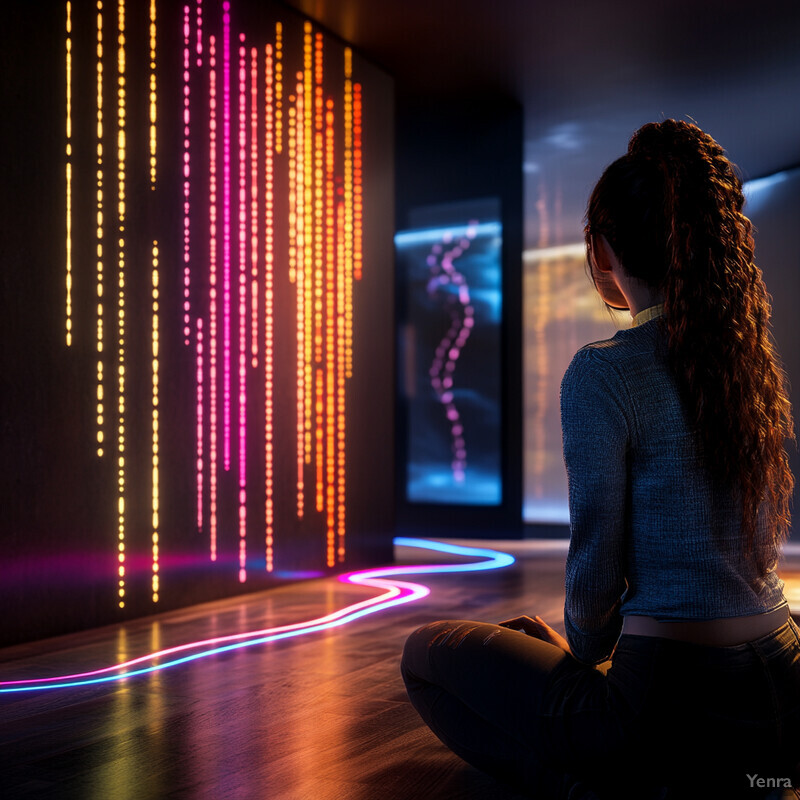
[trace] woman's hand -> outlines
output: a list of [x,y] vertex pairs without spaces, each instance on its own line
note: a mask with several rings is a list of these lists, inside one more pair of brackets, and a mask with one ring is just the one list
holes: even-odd
[[508,620],[499,623],[500,626],[524,632],[528,635],[557,646],[569,654],[570,650],[567,640],[551,627],[538,616],[531,618],[527,616],[521,616]]

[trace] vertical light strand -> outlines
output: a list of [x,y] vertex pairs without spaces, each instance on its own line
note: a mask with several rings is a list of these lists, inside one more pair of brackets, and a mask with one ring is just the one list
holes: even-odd
[[72,4],[67,0],[66,5],[66,104],[66,161],[65,165],[66,191],[66,270],[65,281],[66,285],[65,312],[66,344],[71,347],[72,341],[72,173],[72,18],[71,14]]
[[329,567],[335,566],[336,528],[336,370],[336,242],[334,172],[334,123],[333,100],[328,98],[325,104],[324,127],[324,220],[325,242],[325,325],[325,449],[325,513],[327,561]]
[[157,132],[156,128],[157,118],[157,92],[156,69],[156,0],[150,0],[150,6],[149,13],[150,17],[149,32],[150,60],[149,91],[149,124],[150,182],[151,190],[155,189],[157,173]]
[[202,0],[196,0],[196,65],[199,69],[203,64],[202,54],[203,56],[203,13]]
[[96,372],[96,450],[98,457],[102,457],[104,453],[105,423],[104,416],[104,252],[104,200],[103,101],[103,0],[98,0],[96,6],[96,302],[96,353],[97,357]]
[[204,515],[203,502],[204,496],[203,492],[204,474],[204,394],[203,388],[204,380],[204,361],[203,320],[201,316],[196,319],[196,523],[198,532],[202,531]]
[[345,378],[346,361],[345,354],[345,283],[346,269],[345,204],[340,201],[336,207],[336,241],[337,245],[336,288],[337,305],[336,310],[336,471],[337,493],[337,561],[341,563],[345,561],[346,485],[346,401]]
[[304,433],[303,452],[304,462],[307,466],[312,464],[313,404],[314,387],[313,364],[313,333],[314,211],[313,181],[314,177],[313,98],[313,46],[312,25],[307,21],[304,25],[304,58],[303,91],[304,118],[303,133],[304,154],[303,193],[304,222],[303,289],[303,314],[304,334],[303,338],[304,394]]
[[208,340],[209,358],[208,378],[209,382],[209,515],[210,557],[213,562],[217,557],[217,530],[218,526],[217,511],[218,479],[218,408],[217,385],[218,349],[218,241],[217,130],[218,125],[217,102],[216,37],[211,36],[209,40],[209,336]]
[[230,2],[223,2],[223,62],[222,66],[223,96],[223,294],[223,469],[229,472],[231,465],[231,361],[232,357],[231,344],[231,144],[231,88],[230,63],[231,59],[230,46]]
[[240,39],[238,70],[238,172],[239,181],[238,202],[239,283],[238,302],[238,462],[239,482],[238,509],[239,550],[239,582],[246,582],[246,472],[247,396],[246,383],[248,320],[247,307],[248,293],[247,270],[248,263],[247,218],[247,160],[248,156],[247,137],[248,124],[247,109],[248,80],[245,36],[242,32]]
[[354,251],[353,255],[354,261],[354,280],[360,280],[362,276],[363,256],[363,174],[362,151],[362,86],[358,83],[354,83],[353,119],[354,153],[353,157],[354,165],[354,184],[353,188],[354,198]]
[[190,7],[187,3],[184,7],[183,32],[183,114],[183,217],[183,324],[184,344],[189,347],[190,341],[190,311],[191,266],[190,191],[191,170],[190,165],[190,126],[191,122],[190,111]]
[[118,0],[118,47],[117,51],[118,91],[117,117],[118,199],[118,334],[117,342],[118,358],[118,437],[117,441],[118,471],[118,585],[119,607],[123,608],[125,604],[125,536],[126,516],[125,505],[126,483],[126,322],[126,287],[125,283],[126,261],[126,161],[127,157],[126,134],[126,63],[125,0]]
[[258,365],[259,338],[258,323],[258,297],[259,293],[258,278],[259,226],[258,187],[258,51],[254,46],[251,50],[250,71],[250,209],[251,228],[250,239],[251,287],[250,293],[251,299],[251,366],[255,369]]
[[314,51],[314,183],[313,187],[314,219],[314,295],[313,304],[314,314],[313,341],[316,370],[315,425],[315,489],[316,511],[324,514],[325,496],[325,430],[324,425],[326,384],[323,367],[323,306],[324,284],[324,159],[323,72],[322,33],[316,33]]
[[297,74],[295,121],[295,141],[294,145],[295,163],[294,179],[291,185],[295,193],[290,192],[290,218],[292,213],[291,202],[294,197],[296,256],[295,272],[296,284],[296,415],[296,464],[297,516],[302,519],[304,515],[305,493],[304,466],[305,462],[305,426],[306,416],[305,403],[306,393],[305,294],[306,290],[305,269],[306,258],[305,253],[306,230],[305,225],[306,208],[304,187],[305,181],[305,122],[303,72]]
[[281,22],[276,22],[276,32],[274,62],[274,106],[275,152],[281,155],[282,151],[283,131],[283,27]]
[[158,242],[154,240],[152,248],[152,394],[152,532],[152,573],[151,578],[152,600],[155,604],[159,599],[159,529],[160,499],[159,462],[159,361],[160,337],[159,310],[159,258]]
[[344,278],[345,310],[344,331],[345,341],[345,373],[348,378],[352,377],[353,295],[354,212],[353,163],[353,113],[352,50],[345,47],[344,117],[344,210],[345,274]]
[[271,43],[265,46],[265,96],[264,109],[265,125],[264,154],[265,158],[264,205],[264,353],[265,453],[265,550],[266,571],[271,572],[274,568],[274,443],[273,428],[274,406],[274,277],[274,126],[273,103],[273,52]]

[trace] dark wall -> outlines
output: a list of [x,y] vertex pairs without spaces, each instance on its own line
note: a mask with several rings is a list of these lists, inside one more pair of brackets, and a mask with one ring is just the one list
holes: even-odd
[[[762,272],[772,303],[772,329],[776,346],[788,378],[796,431],[800,401],[800,320],[797,314],[797,303],[800,296],[800,258],[796,238],[797,221],[800,216],[800,167],[795,167],[745,185],[747,200],[744,210],[754,225],[755,259]],[[794,516],[791,538],[794,542],[800,542],[800,529],[797,498],[800,494],[800,454],[795,443],[787,447],[791,467],[796,479],[795,489]]]
[[[125,4],[124,72],[121,68],[118,5],[106,3],[102,16],[102,129],[98,128],[98,17],[94,3],[16,3],[4,19],[2,48],[2,142],[0,314],[0,605],[0,646],[120,620],[292,580],[391,560],[393,527],[393,83],[354,52],[348,75],[344,44],[279,5],[233,0],[230,12],[230,138],[224,140],[223,3],[203,0],[199,40],[195,2],[185,30],[182,3],[157,2],[155,68],[151,67],[149,1],[129,0]],[[298,254],[297,217],[300,192],[291,180],[300,158],[312,160],[303,176],[308,254]],[[151,81],[155,80],[156,173],[151,175]],[[67,128],[67,40],[71,58],[71,130]],[[310,113],[291,139],[304,91]],[[225,402],[224,350],[229,349],[229,404]],[[210,66],[210,36],[216,37],[217,67]],[[227,417],[230,446],[228,464],[222,447]],[[217,85],[217,107],[212,109],[212,71]],[[298,418],[298,395],[309,413]],[[307,147],[297,147],[298,130],[306,136]],[[298,347],[299,329],[312,346]],[[223,329],[227,296],[229,337]]]
[[[406,492],[408,402],[402,388],[405,357],[402,338],[398,355],[397,460],[397,511],[399,532],[416,535],[509,538],[521,537],[522,435],[521,332],[522,310],[522,115],[519,106],[502,98],[474,96],[452,97],[445,102],[425,104],[406,97],[398,101],[397,152],[397,230],[407,230],[414,209],[496,197],[500,200],[502,228],[502,314],[500,339],[501,379],[500,401],[501,429],[497,447],[500,452],[503,497],[500,505],[461,505],[408,502]],[[396,298],[399,328],[409,319],[403,273],[398,268]],[[467,345],[462,358],[470,358]]]

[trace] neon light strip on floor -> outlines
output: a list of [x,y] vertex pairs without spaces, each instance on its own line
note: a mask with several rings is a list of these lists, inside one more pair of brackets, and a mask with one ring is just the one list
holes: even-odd
[[513,556],[495,550],[399,537],[393,541],[396,546],[413,547],[483,560],[464,563],[389,566],[347,573],[339,576],[341,582],[383,590],[380,595],[347,606],[322,617],[307,621],[194,642],[165,649],[94,671],[38,679],[0,681],[0,693],[8,693],[74,687],[111,682],[166,669],[220,653],[312,633],[343,625],[370,614],[423,598],[430,594],[430,588],[422,584],[396,580],[393,576],[481,571],[495,569],[511,565],[515,560]]

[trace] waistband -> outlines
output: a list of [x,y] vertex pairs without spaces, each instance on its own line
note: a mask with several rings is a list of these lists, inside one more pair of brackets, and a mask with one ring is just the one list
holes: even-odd
[[770,660],[779,656],[786,651],[800,652],[800,628],[790,616],[785,623],[766,635],[742,644],[720,647],[655,637],[627,634],[623,633],[620,638],[614,658],[627,654],[657,658],[659,653],[663,654],[670,653],[676,658],[689,660],[695,663],[704,663],[708,666],[720,665],[733,666],[750,662],[755,658],[762,660]]
[[655,637],[717,647],[733,646],[749,642],[770,634],[786,623],[789,617],[789,608],[786,602],[769,612],[750,616],[704,620],[662,621],[652,617],[635,615],[626,616],[623,621],[623,633],[629,634]]

